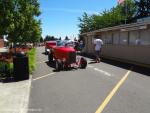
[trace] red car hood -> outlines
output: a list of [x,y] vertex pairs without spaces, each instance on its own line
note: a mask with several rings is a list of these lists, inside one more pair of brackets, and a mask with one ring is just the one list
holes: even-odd
[[63,52],[75,52],[75,49],[71,47],[55,47],[55,49],[56,49]]

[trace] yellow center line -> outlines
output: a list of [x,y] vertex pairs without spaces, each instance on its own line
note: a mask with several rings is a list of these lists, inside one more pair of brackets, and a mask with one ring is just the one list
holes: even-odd
[[117,84],[109,94],[105,99],[101,105],[100,106],[95,113],[102,113],[102,112],[107,105],[111,99],[115,94],[121,86],[125,81],[131,72],[131,70],[128,70],[127,72]]
[[47,74],[43,76],[35,78],[34,80],[33,78],[33,81],[41,79],[46,77],[51,76],[56,73],[49,73],[51,74]]

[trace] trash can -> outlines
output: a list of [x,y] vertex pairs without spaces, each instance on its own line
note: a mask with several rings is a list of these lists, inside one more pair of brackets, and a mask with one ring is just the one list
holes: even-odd
[[29,79],[29,65],[28,58],[25,54],[24,52],[18,52],[20,53],[16,53],[16,54],[13,58],[14,72],[14,79],[17,80],[24,80]]

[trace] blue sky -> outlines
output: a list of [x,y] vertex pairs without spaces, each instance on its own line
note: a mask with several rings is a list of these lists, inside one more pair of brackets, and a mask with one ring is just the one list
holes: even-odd
[[39,0],[42,13],[40,16],[40,18],[42,22],[42,36],[44,37],[47,35],[55,36],[56,37],[60,37],[64,38],[66,35],[72,38],[76,37],[79,33],[79,29],[77,25],[79,24],[78,17],[81,17],[83,13],[83,12],[87,12],[88,14],[92,14],[101,12],[106,9],[110,9],[111,8],[117,4],[117,0]]

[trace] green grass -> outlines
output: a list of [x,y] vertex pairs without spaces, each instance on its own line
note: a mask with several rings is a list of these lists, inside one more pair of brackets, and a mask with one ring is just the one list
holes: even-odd
[[37,49],[33,48],[27,53],[27,55],[29,59],[29,72],[31,73],[35,70],[36,64],[36,50]]

